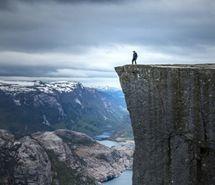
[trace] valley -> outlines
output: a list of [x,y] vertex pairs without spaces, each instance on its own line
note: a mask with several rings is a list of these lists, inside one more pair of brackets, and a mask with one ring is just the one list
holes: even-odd
[[[14,183],[29,183],[45,185],[51,184],[92,185],[100,183],[108,184],[116,181],[120,181],[126,178],[131,180],[131,171],[133,160],[133,154],[134,146],[130,120],[122,92],[118,89],[106,88],[96,88],[84,87],[81,83],[64,81],[59,82],[23,81],[0,81],[0,147],[1,155],[0,165],[2,170],[0,172],[1,176],[0,183],[8,184],[10,179]],[[9,160],[9,164],[4,162]]]
[[0,83],[0,128],[8,130],[15,134],[15,135],[22,136],[38,131],[50,131],[58,129],[69,129],[85,133],[93,137],[102,133],[105,131],[113,131],[117,135],[128,135],[132,137],[129,115],[125,104],[124,97],[120,89],[107,89],[84,87],[81,83],[77,82],[63,81],[58,82],[26,81],[12,81],[8,82],[2,81]]

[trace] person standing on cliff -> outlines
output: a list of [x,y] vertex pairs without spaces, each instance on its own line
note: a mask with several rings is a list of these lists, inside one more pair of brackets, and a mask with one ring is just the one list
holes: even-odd
[[136,52],[137,51],[133,51],[133,54],[132,65],[134,64],[138,64],[137,63],[136,61],[138,56]]

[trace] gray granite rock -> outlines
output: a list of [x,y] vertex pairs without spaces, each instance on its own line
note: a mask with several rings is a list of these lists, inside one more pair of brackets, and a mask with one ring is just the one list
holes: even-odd
[[202,65],[128,65],[115,68],[119,76],[122,88],[125,95],[128,111],[129,109],[134,134],[135,144],[133,171],[133,185],[211,185],[215,184],[215,94],[215,64],[206,64]]
[[[20,139],[15,139],[15,136],[4,130],[0,130],[0,152],[3,151],[4,155],[0,154],[0,184],[9,185],[9,184],[48,185],[95,185],[99,183],[113,178],[119,176],[121,172],[131,167],[132,163],[132,152],[130,151],[126,152],[126,148],[109,148],[100,144],[90,137],[85,134],[79,132],[75,132],[70,130],[61,129],[50,132],[38,132]],[[13,160],[14,156],[19,160]],[[5,164],[4,159],[7,161]]]
[[84,171],[84,174],[94,178],[98,181],[101,182],[111,179],[120,175],[120,173],[130,167],[131,163],[131,157],[123,151],[120,151],[116,149],[112,149],[98,143],[90,137],[82,133],[64,129],[60,129],[53,132],[46,132],[35,134],[33,136],[46,150],[53,151],[59,160],[65,162],[69,167],[78,171]]
[[51,167],[51,163],[45,150],[40,146],[38,142],[33,139],[29,137],[25,137],[18,141],[22,144],[18,151],[19,153],[20,158],[18,167],[15,170],[15,184],[20,184],[39,185],[47,185],[51,184],[52,180]]
[[6,130],[0,129],[0,146],[4,144],[6,142],[13,142],[14,140],[14,135],[10,133],[10,132]]

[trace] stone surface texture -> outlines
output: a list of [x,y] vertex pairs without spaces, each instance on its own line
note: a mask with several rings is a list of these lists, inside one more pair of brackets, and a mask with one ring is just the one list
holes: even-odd
[[42,147],[33,139],[32,139],[28,136],[23,138],[18,142],[22,143],[22,144],[18,151],[19,153],[20,159],[18,167],[15,170],[15,184],[31,184],[46,185],[51,184],[52,179],[51,176],[51,163],[48,157],[48,156]]
[[134,134],[135,144],[133,171],[133,185],[215,185],[215,88],[215,64],[203,64],[201,65],[128,65],[115,68],[120,80],[121,86],[125,95],[128,111],[129,109]]
[[[99,143],[95,140],[85,134],[82,133],[64,129],[60,129],[52,132],[39,132],[17,139],[12,134],[5,130],[0,130],[0,151],[5,151],[6,149],[10,152],[10,148],[17,144],[19,148],[13,152],[17,154],[19,160],[13,165],[9,162],[5,163],[0,159],[0,184],[9,185],[9,184],[36,185],[96,185],[101,182],[109,180],[120,175],[125,170],[131,168],[132,164],[132,153],[126,152],[126,147],[124,150],[115,148],[109,148]],[[13,183],[8,182],[8,169],[11,169],[10,173],[13,177]],[[13,156],[17,156],[12,154],[11,157],[4,156],[7,161],[13,161]],[[7,149],[3,148],[6,142],[7,144]],[[1,171],[5,175],[1,177]]]

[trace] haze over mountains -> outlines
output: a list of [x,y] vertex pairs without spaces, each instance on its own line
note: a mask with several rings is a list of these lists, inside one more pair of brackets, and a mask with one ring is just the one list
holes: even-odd
[[120,90],[109,88],[101,88],[97,89],[93,88],[85,87],[80,83],[67,81],[56,82],[26,81],[19,81],[15,82],[1,81],[0,84],[0,128],[9,130],[18,135],[25,135],[37,131],[56,130],[54,129],[65,128],[83,132],[93,136],[101,133],[105,131],[117,131],[122,129],[126,132],[130,133],[130,121],[124,100],[123,94]]

